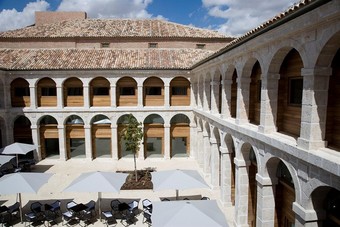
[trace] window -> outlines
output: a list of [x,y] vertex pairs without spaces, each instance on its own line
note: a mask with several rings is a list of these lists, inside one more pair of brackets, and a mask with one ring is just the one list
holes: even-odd
[[15,88],[14,89],[14,93],[16,97],[30,96],[30,94],[29,87],[17,87]]
[[133,87],[121,87],[120,90],[120,95],[130,96],[134,96],[135,94],[135,88]]
[[161,87],[146,87],[146,95],[161,95]]
[[41,88],[41,96],[56,96],[56,88],[54,87],[45,87]]
[[172,87],[172,95],[187,95],[187,87]]
[[302,103],[302,99],[303,83],[303,79],[301,78],[290,78],[289,81],[289,104],[294,105],[301,105]]
[[149,48],[157,48],[158,47],[158,43],[149,43]]
[[83,94],[83,88],[81,87],[71,87],[67,88],[67,95],[70,96],[82,96]]
[[205,49],[205,46],[207,45],[203,44],[196,44],[196,48],[199,49]]
[[109,43],[101,43],[101,48],[109,48]]
[[93,95],[98,96],[102,96],[109,95],[109,88],[107,87],[93,87]]

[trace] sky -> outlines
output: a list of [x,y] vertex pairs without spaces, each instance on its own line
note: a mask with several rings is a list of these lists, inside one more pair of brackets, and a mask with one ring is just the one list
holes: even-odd
[[186,25],[215,30],[227,35],[236,37],[242,35],[281,12],[286,10],[299,0],[0,0],[0,31],[4,31],[16,29],[34,24],[34,15],[35,11],[83,11],[87,12],[88,18],[156,18]]

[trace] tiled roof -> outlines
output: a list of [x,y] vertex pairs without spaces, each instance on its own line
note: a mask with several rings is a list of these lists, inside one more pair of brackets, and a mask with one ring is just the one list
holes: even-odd
[[173,37],[190,38],[229,38],[215,31],[187,26],[162,20],[150,19],[83,19],[81,20],[72,20],[37,26],[33,26],[15,30],[0,33],[0,37],[7,38],[26,38],[35,37],[33,38],[44,37],[56,38],[63,37],[165,37],[169,38]]
[[0,49],[0,68],[10,70],[60,70],[83,69],[188,69],[196,63],[214,53],[208,50],[194,49],[169,49],[153,48],[151,49]]

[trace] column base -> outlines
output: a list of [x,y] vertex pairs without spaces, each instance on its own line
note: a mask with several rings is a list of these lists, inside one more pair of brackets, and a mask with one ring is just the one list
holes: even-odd
[[307,140],[303,138],[299,137],[297,140],[297,143],[298,147],[303,149],[310,150],[316,150],[321,148],[325,148],[327,146],[327,142],[325,141],[319,140],[315,140],[313,141]]

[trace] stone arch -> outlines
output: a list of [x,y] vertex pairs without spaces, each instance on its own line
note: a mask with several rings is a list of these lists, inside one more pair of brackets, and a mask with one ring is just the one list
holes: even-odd
[[92,79],[89,84],[90,102],[90,106],[109,106],[111,105],[111,101],[110,88],[111,90],[110,82],[104,77],[100,76]]
[[39,128],[40,146],[41,157],[42,159],[49,158],[60,158],[59,140],[58,123],[57,119],[54,117],[50,115],[44,115],[39,118],[37,123]]
[[119,106],[137,106],[138,104],[138,86],[137,82],[134,78],[127,76],[126,76],[119,79],[116,84],[116,105]]
[[184,114],[176,114],[171,118],[170,123],[170,157],[189,157],[190,155],[190,146],[191,148],[190,139],[190,121],[189,117]]
[[37,103],[38,107],[46,107],[57,106],[57,92],[56,83],[52,78],[48,77],[44,77],[36,81],[37,93]]
[[165,98],[164,89],[164,82],[161,78],[153,76],[152,77],[148,77],[144,82],[143,84],[144,90],[144,106],[163,106],[164,104],[164,96]]
[[158,114],[150,114],[145,118],[143,123],[144,125],[144,157],[148,158],[157,157],[164,157],[164,139],[165,141],[164,132],[164,125],[165,123],[163,117]]
[[71,77],[63,81],[63,92],[64,102],[64,106],[70,106],[74,107],[79,106],[84,106],[84,96],[83,81],[76,77]]
[[11,106],[14,107],[28,107],[31,105],[30,94],[29,82],[25,79],[20,77],[18,78],[13,79],[10,84],[11,100]]
[[170,106],[189,106],[191,101],[190,96],[191,98],[191,85],[190,81],[186,78],[181,76],[180,76],[173,78],[170,82]]
[[66,155],[67,159],[76,158],[85,158],[86,156],[85,141],[85,136],[84,121],[80,116],[73,114],[65,118],[66,132]]

